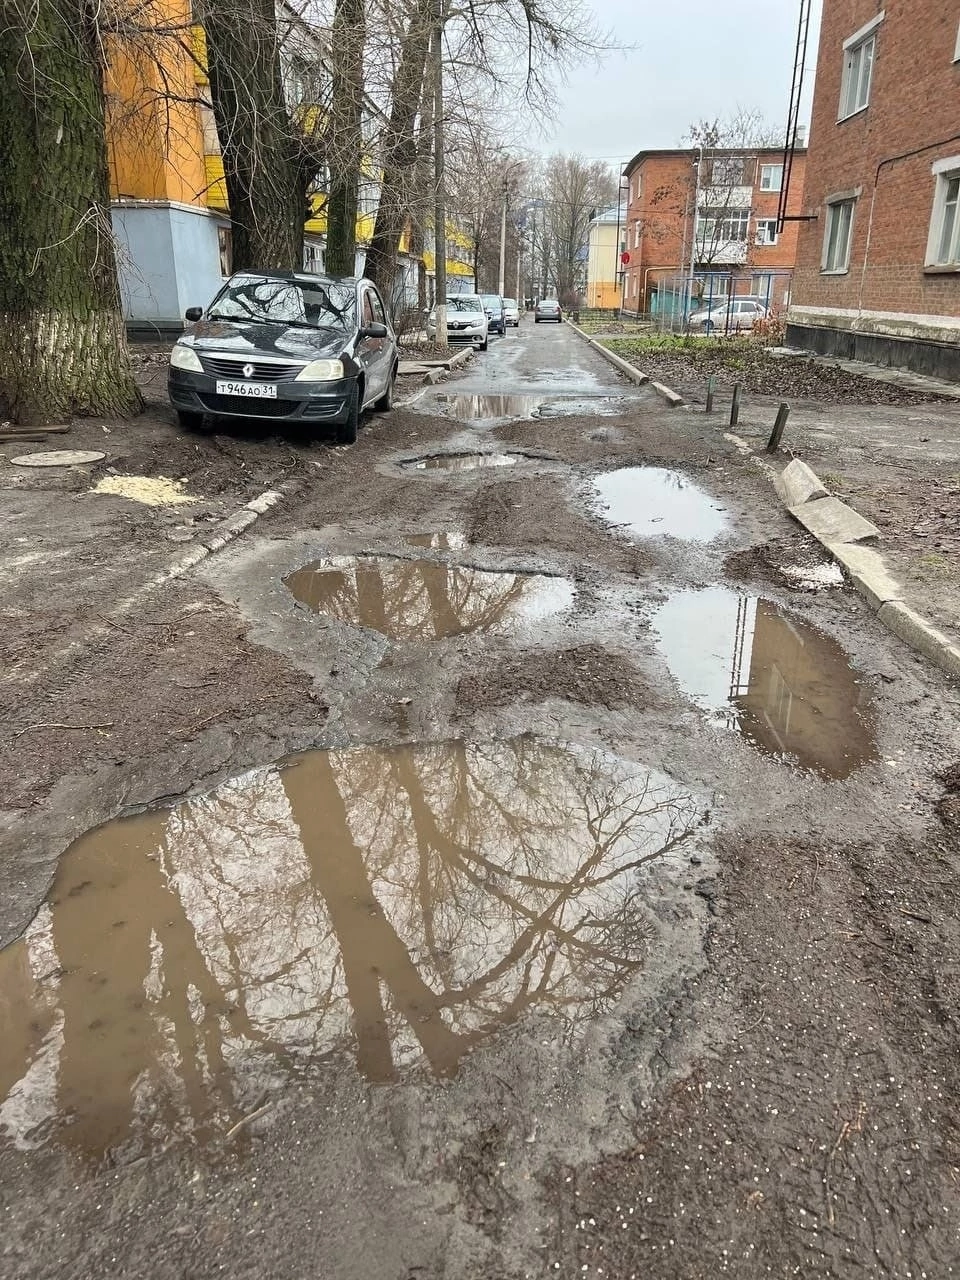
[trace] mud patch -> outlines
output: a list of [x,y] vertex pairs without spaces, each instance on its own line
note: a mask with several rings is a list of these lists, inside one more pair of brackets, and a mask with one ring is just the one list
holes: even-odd
[[349,624],[368,628],[396,640],[434,640],[484,631],[509,634],[571,608],[576,590],[568,579],[540,574],[491,571],[430,560],[368,557],[339,557],[313,562],[283,579],[294,596],[316,612]]
[[289,1079],[332,1055],[348,1057],[370,1082],[452,1075],[467,1052],[534,1009],[562,1016],[572,1031],[608,1007],[643,968],[666,890],[681,877],[702,817],[697,802],[667,777],[607,754],[521,738],[501,742],[313,752],[233,778],[207,794],[107,824],[80,838],[63,857],[47,902],[21,941],[0,953],[0,1131],[24,1149],[53,1139],[87,1155],[133,1151],[176,1137],[199,1144],[224,1133]]
[[485,468],[514,466],[522,455],[491,452],[489,453],[461,453],[439,454],[403,462],[401,465],[404,470],[421,471],[443,470],[450,471],[465,471]]
[[771,542],[732,553],[725,558],[723,569],[726,576],[738,582],[766,581],[798,591],[816,591],[843,586],[843,573],[833,561],[825,561],[814,553],[808,552],[791,542],[783,544]]
[[682,472],[654,467],[616,469],[596,477],[591,486],[593,502],[602,518],[630,537],[641,539],[663,536],[698,542],[710,542],[728,527],[724,509]]
[[869,699],[841,646],[829,636],[786,613],[770,600],[744,595],[722,588],[677,592],[655,613],[652,624],[669,667],[684,693],[766,755],[789,757],[826,778],[844,779],[859,766],[877,758]]
[[586,645],[553,652],[534,651],[499,658],[496,663],[470,673],[459,681],[456,692],[458,709],[464,714],[515,703],[539,701],[555,697],[590,706],[602,706],[612,709],[650,706],[654,699],[640,673],[628,659],[599,645]]

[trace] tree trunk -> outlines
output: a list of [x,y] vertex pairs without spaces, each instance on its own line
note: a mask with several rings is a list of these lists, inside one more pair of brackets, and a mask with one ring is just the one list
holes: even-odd
[[0,416],[26,424],[85,414],[124,416],[139,411],[142,402],[131,372],[121,311],[109,210],[109,191],[105,142],[102,67],[94,6],[83,0],[40,0],[29,9],[27,26],[16,6],[5,4],[0,29],[0,135],[4,140],[4,163],[0,186]]
[[233,269],[253,268],[299,270],[303,265],[303,230],[306,211],[306,175],[302,166],[300,133],[287,112],[279,52],[279,36],[273,0],[234,0],[228,5],[208,0],[195,8],[205,31],[211,98],[221,148],[233,236]]
[[376,283],[382,295],[392,304],[395,292],[398,248],[408,209],[407,188],[417,163],[416,121],[424,95],[432,18],[432,0],[418,0],[403,40],[398,67],[393,87],[393,98],[389,123],[385,134],[382,184],[374,230],[367,256],[366,275]]
[[327,209],[326,269],[332,276],[353,276],[356,269],[357,223],[363,147],[362,116],[364,80],[365,0],[337,0],[331,35],[332,78],[329,151],[330,187]]

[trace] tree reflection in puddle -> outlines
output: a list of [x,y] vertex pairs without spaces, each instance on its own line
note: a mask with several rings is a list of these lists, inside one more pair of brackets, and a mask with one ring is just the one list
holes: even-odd
[[440,639],[481,631],[508,631],[562,612],[573,604],[574,588],[567,579],[548,575],[489,571],[425,559],[408,560],[382,557],[338,557],[315,562],[292,573],[283,581],[296,598],[317,612],[351,624],[369,628],[395,639]]
[[241,776],[171,809],[114,821],[82,837],[64,856],[48,901],[22,940],[0,954],[0,1130],[25,1147],[53,1137],[95,1156],[117,1145],[137,1149],[171,1132],[200,1141],[225,1130],[287,1077],[334,1053],[350,1053],[368,1081],[392,1081],[412,1071],[450,1076],[468,1051],[533,1008],[547,1008],[576,1023],[603,1009],[643,965],[652,924],[648,901],[660,897],[654,864],[691,839],[701,819],[696,803],[667,778],[607,755],[525,739],[311,753]]

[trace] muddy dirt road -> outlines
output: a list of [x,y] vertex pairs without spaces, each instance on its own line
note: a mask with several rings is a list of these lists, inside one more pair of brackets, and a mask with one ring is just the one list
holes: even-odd
[[[231,497],[292,477],[285,499],[238,539],[121,615],[111,609],[164,564],[163,532],[189,526],[85,495],[64,511],[74,556],[5,555],[6,711],[2,742],[0,1021],[0,1274],[18,1278],[271,1276],[271,1280],[517,1280],[521,1277],[944,1277],[960,1272],[960,983],[958,690],[888,635],[778,507],[767,480],[698,416],[627,384],[567,329],[524,323],[456,378],[368,425],[355,448],[225,435],[188,441],[206,488]],[[30,509],[55,529],[56,493],[16,494],[20,521]],[[185,447],[172,425],[158,417],[156,450]]]

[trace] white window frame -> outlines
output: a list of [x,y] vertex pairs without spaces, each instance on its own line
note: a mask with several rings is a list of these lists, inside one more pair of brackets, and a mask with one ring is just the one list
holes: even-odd
[[[869,105],[876,60],[877,30],[885,18],[885,11],[881,11],[878,15],[843,42],[843,61],[838,122],[851,118],[866,109]],[[869,48],[870,61],[869,73],[864,84],[863,79],[863,60],[865,52]],[[857,98],[851,102],[851,91],[854,83],[857,91]]]
[[[857,198],[860,191],[837,194],[826,201],[826,213],[821,262],[821,274],[841,275],[849,272]],[[843,216],[840,211],[847,206],[851,210],[846,232],[846,241],[842,264],[836,259],[831,266],[831,240],[836,219]]]
[[[758,247],[775,247],[778,243],[777,218],[758,218],[756,227],[755,242]],[[768,229],[772,227],[772,232]]]
[[[760,175],[759,190],[766,192],[779,192],[782,190],[784,167],[782,162],[770,164],[760,164]],[[765,184],[764,177],[767,171],[777,171],[778,175],[775,184]]]
[[944,233],[944,223],[948,210],[947,199],[951,184],[960,180],[960,155],[937,160],[931,167],[935,182],[935,189],[925,261],[925,266],[929,269],[960,270],[960,190],[957,191],[957,198],[952,211],[953,225],[951,238],[953,247],[953,257],[941,258],[941,249]]

